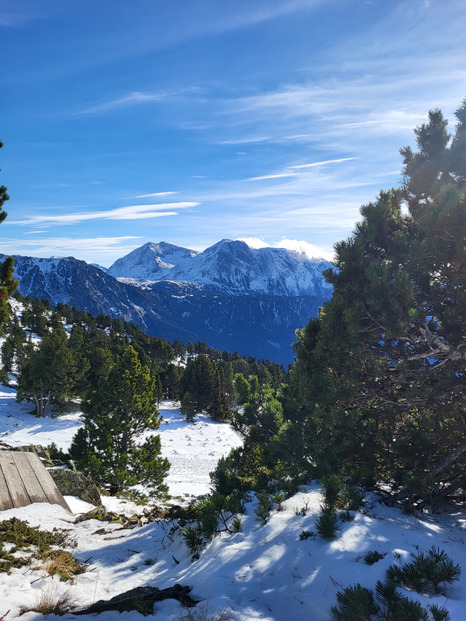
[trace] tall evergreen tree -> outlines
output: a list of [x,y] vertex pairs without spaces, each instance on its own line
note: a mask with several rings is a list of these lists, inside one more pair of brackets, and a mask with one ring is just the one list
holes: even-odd
[[404,161],[404,184],[402,189],[381,193],[377,201],[361,208],[362,219],[351,238],[336,245],[335,269],[327,270],[326,279],[335,286],[332,299],[298,336],[296,347],[298,358],[294,378],[300,397],[298,414],[287,411],[288,416],[295,419],[294,431],[301,439],[303,463],[316,464],[318,474],[333,472],[353,476],[367,483],[390,480],[402,496],[439,498],[466,484],[465,360],[466,256],[464,242],[466,235],[466,101],[457,112],[458,123],[453,140],[446,131],[447,124],[439,110],[429,113],[429,122],[415,129],[418,151],[402,149]]
[[169,461],[160,456],[161,449],[160,436],[151,435],[140,443],[142,432],[158,429],[161,420],[157,410],[156,382],[148,367],[142,366],[134,349],[130,345],[112,366],[107,376],[100,379],[96,389],[90,393],[82,405],[84,416],[84,426],[75,437],[71,449],[71,454],[77,461],[79,466],[89,472],[102,486],[108,485],[114,494],[138,483],[143,484],[155,491],[164,491],[163,480],[169,470]]
[[49,404],[54,404],[59,407],[63,407],[69,400],[78,395],[79,391],[79,383],[88,368],[82,358],[79,365],[77,359],[72,350],[68,345],[68,337],[62,324],[58,324],[56,328],[45,334],[37,348],[32,351],[27,361],[23,366],[19,380],[17,396],[18,402],[26,399],[35,402],[37,416],[46,416]]

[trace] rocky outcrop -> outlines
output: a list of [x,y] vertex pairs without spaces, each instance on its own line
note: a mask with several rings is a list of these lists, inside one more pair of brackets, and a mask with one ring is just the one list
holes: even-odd
[[80,472],[72,470],[60,468],[51,468],[49,472],[62,494],[68,496],[76,496],[86,502],[96,505],[101,505],[100,490],[91,477],[89,477]]

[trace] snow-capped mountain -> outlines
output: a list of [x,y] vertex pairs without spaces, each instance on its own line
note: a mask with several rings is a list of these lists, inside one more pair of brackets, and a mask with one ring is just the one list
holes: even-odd
[[319,259],[310,259],[304,253],[283,248],[252,248],[243,241],[234,241],[225,239],[199,253],[163,242],[159,244],[149,243],[137,249],[114,263],[109,270],[110,274],[118,278],[129,278],[140,282],[155,281],[163,281],[188,282],[219,289],[222,293],[232,295],[246,295],[257,294],[282,296],[325,295],[331,293],[331,287],[322,279],[322,271],[330,266],[329,262]]
[[150,242],[131,252],[126,256],[119,259],[109,268],[108,273],[115,277],[128,277],[140,281],[153,281],[163,279],[165,281],[167,273],[181,263],[197,255],[196,251],[177,246],[166,242],[155,243]]
[[54,305],[60,302],[88,311],[95,316],[101,313],[135,323],[148,333],[171,341],[178,339],[186,343],[204,341],[212,347],[287,364],[293,360],[292,344],[296,329],[304,326],[331,294],[331,289],[323,280],[322,271],[331,264],[321,260],[313,260],[296,251],[274,248],[252,249],[245,242],[224,240],[201,253],[165,243],[144,245],[118,261],[107,272],[72,257],[43,259],[15,256],[15,276],[20,280],[19,291],[22,295],[47,299]]

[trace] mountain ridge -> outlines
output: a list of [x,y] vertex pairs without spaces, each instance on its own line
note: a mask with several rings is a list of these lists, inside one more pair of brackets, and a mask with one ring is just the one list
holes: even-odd
[[[202,252],[198,252],[161,242],[157,244],[151,242],[140,247],[115,262],[108,270],[109,274],[120,279],[130,279],[141,283],[164,281],[187,282],[217,288],[223,293],[234,295],[245,295],[256,294],[292,296],[301,295],[323,295],[331,291],[331,286],[324,282],[321,272],[332,265],[323,259],[311,259],[300,252],[283,248],[252,248],[245,241],[223,239]],[[176,259],[170,264],[162,260],[165,258]]]
[[[331,287],[323,280],[322,271],[331,264],[325,261],[313,261],[289,252],[258,253],[243,242],[222,241],[201,253],[165,243],[145,245],[123,258],[120,269],[132,269],[140,278],[119,277],[73,257],[53,258],[15,257],[15,277],[19,279],[19,292],[23,295],[48,299],[52,304],[65,303],[96,316],[101,313],[136,324],[150,335],[163,337],[170,341],[178,339],[185,343],[203,341],[213,348],[271,360],[287,365],[293,360],[292,344],[296,329],[305,326],[310,318],[317,315],[319,308],[331,295]],[[152,280],[144,277],[157,274],[165,277]]]

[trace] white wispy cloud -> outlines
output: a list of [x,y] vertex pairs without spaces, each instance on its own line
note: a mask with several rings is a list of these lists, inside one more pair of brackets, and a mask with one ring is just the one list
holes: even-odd
[[322,166],[350,161],[357,159],[354,157],[349,157],[345,158],[340,158],[309,163],[289,166],[294,169],[305,169],[314,168]]
[[244,136],[242,137],[219,140],[217,144],[224,145],[231,145],[252,144],[272,141],[274,139],[270,136]]
[[277,179],[284,178],[295,177],[299,175],[299,173],[291,172],[284,172],[282,173],[278,173],[259,176],[253,177],[246,179],[246,181],[257,181]]
[[160,197],[174,195],[180,193],[177,191],[168,191],[164,192],[159,192],[153,193],[143,194],[127,197],[128,199],[133,200],[131,199],[152,198],[158,198]]
[[283,239],[274,243],[267,243],[263,238],[253,237],[248,237],[244,238],[237,238],[246,243],[252,248],[257,249],[269,247],[274,248],[282,248],[292,250],[309,258],[314,259],[325,259],[329,261],[333,260],[334,254],[325,249],[305,241],[289,239]]
[[133,91],[127,94],[103,101],[100,101],[90,105],[81,107],[69,113],[70,116],[83,116],[101,114],[117,109],[130,107],[138,105],[151,103],[158,104],[169,101],[171,101],[175,98],[188,94],[196,93],[200,90],[199,87],[194,86],[171,90],[163,90],[155,92]]
[[72,256],[93,262],[97,262],[108,259],[113,260],[115,256],[122,256],[134,249],[136,240],[141,238],[138,236],[117,236],[113,237],[55,237],[31,239],[1,239],[3,253],[27,256],[29,255],[42,257],[57,256]]
[[86,212],[78,212],[66,214],[58,214],[36,215],[30,216],[18,221],[10,221],[10,224],[19,225],[70,225],[86,221],[99,220],[133,220],[155,218],[177,215],[180,210],[198,206],[198,202],[178,202],[176,203],[152,204],[127,206],[104,211]]
[[356,157],[349,157],[345,158],[340,158],[295,165],[291,165],[283,171],[264,175],[247,178],[246,181],[255,181],[272,180],[284,178],[302,177],[311,169],[319,168],[331,164],[337,164],[354,160]]

